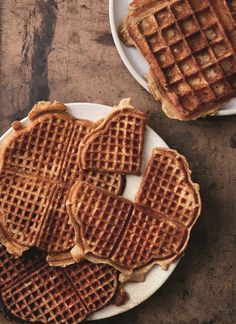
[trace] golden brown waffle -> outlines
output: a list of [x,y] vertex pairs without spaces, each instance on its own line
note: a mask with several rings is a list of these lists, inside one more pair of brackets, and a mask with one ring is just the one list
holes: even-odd
[[4,247],[0,246],[0,290],[3,303],[5,310],[12,316],[18,320],[30,322],[51,323],[77,323],[82,321],[92,313],[105,306],[109,303],[116,293],[117,289],[117,271],[113,268],[106,265],[85,262],[80,265],[76,265],[70,266],[64,269],[60,268],[54,268],[45,263],[43,255],[39,256],[35,254],[17,259],[7,253]]
[[80,145],[79,158],[81,169],[88,170],[97,170],[111,172],[118,172],[124,174],[140,174],[143,144],[146,119],[145,114],[134,109],[129,98],[121,101],[118,107],[114,107],[113,112],[109,115],[90,132],[86,136]]
[[16,259],[13,255],[7,253],[5,247],[0,244],[0,293],[5,289],[13,285],[13,283],[17,281],[21,278],[34,271],[44,263],[43,258],[44,258],[43,254],[38,253],[34,253],[35,251],[26,252],[27,256],[25,255],[21,258]]
[[19,256],[30,247],[36,246],[48,253],[48,260],[51,265],[66,265],[74,262],[69,253],[74,241],[74,231],[72,226],[68,224],[69,220],[65,206],[67,195],[70,187],[76,179],[83,180],[118,194],[124,189],[124,178],[118,174],[111,174],[94,171],[83,172],[78,166],[78,152],[79,144],[86,134],[93,126],[92,122],[84,120],[76,120],[66,112],[66,108],[63,104],[57,103],[41,102],[33,107],[29,115],[29,122],[25,127],[19,122],[13,122],[15,133],[4,144],[1,152],[0,185],[0,239],[9,252]]
[[151,212],[140,206],[134,205],[128,224],[125,226],[125,230],[116,247],[111,258],[112,263],[116,264],[119,268],[134,269],[139,270],[138,273],[144,273],[154,264],[158,264],[164,267],[179,257],[183,252],[183,250],[186,246],[188,239],[188,233],[184,227],[170,220],[163,214]]
[[[77,263],[86,258],[94,262],[102,262],[110,264],[117,268],[121,273],[120,280],[124,281],[138,278],[143,279],[146,272],[155,264],[166,267],[183,254],[188,242],[190,230],[200,213],[201,205],[199,194],[199,187],[191,181],[189,168],[185,159],[174,151],[165,149],[156,149],[140,188],[135,204],[123,198],[80,181],[75,183],[68,196],[67,207],[71,221],[75,229],[76,239],[76,244],[71,251],[72,256]],[[158,195],[163,195],[163,201],[157,202],[161,205],[156,208],[155,202],[152,206],[144,200],[146,196],[150,199],[155,199],[156,190]],[[158,190],[158,181],[157,174],[162,175],[161,190]],[[162,161],[158,165],[156,156],[158,151]],[[151,184],[151,189],[146,189],[148,179]]]
[[199,193],[199,186],[191,181],[189,166],[185,158],[176,151],[164,148],[157,148],[153,150],[151,159],[136,196],[135,202],[151,209],[159,213],[164,214],[169,218],[187,227],[192,227],[199,215],[201,205]]
[[68,210],[71,221],[75,228],[76,242],[83,247],[81,251],[82,255],[80,255],[80,251],[75,248],[72,253],[74,258],[78,263],[85,253],[90,252],[99,257],[103,257],[109,259],[114,248],[116,241],[118,240],[132,208],[132,203],[124,198],[118,196],[112,195],[107,191],[95,187],[84,182],[78,181],[72,188],[68,197]]
[[[13,170],[23,174],[35,175],[53,180],[59,178],[61,167],[73,130],[75,121],[70,115],[66,113],[66,108],[63,104],[57,103],[46,103],[42,102],[34,106],[29,115],[30,124],[24,127],[20,122],[14,122],[12,126],[15,130],[15,134],[9,139],[2,150],[1,159],[5,169]],[[82,121],[81,129],[84,125],[85,129],[91,127],[91,123],[88,121]],[[84,128],[81,132],[81,137],[84,137]]]
[[1,239],[2,243],[13,253],[17,254],[18,248],[22,248],[22,252],[27,249],[27,246],[32,246],[37,244],[37,239],[39,234],[46,214],[49,206],[52,194],[55,189],[55,185],[47,182],[27,175],[23,175],[9,171],[2,171],[0,175],[0,202],[1,206],[0,215],[1,225],[6,232]]
[[[216,0],[168,0],[158,1],[150,0],[140,1],[136,0],[131,3],[130,13],[125,20],[122,29],[125,42],[129,36],[128,44],[133,43],[143,55],[149,64],[150,70],[147,78],[150,89],[157,101],[162,101],[162,108],[168,117],[183,120],[195,119],[199,117],[216,113],[222,103],[236,96],[236,77],[235,6],[232,1]],[[229,7],[227,16],[221,12],[225,13]]]

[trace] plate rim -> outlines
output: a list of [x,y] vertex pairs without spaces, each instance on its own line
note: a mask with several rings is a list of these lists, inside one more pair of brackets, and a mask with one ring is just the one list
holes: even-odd
[[[110,27],[112,35],[116,48],[121,59],[124,64],[128,70],[129,72],[133,77],[144,89],[150,93],[147,83],[144,78],[142,78],[132,65],[129,60],[125,53],[125,52],[122,47],[122,43],[118,35],[116,26],[115,21],[115,14],[114,5],[116,0],[109,0],[109,17]],[[236,115],[236,104],[235,102],[235,107],[224,109],[219,109],[215,115],[208,117],[216,117],[229,116]],[[235,99],[236,101],[236,98],[231,99],[231,100]]]
[[[171,264],[168,270],[161,270],[165,272],[165,277],[161,278],[158,283],[157,287],[150,293],[140,301],[138,303],[133,301],[128,308],[124,309],[110,304],[106,306],[100,310],[91,314],[85,321],[93,321],[100,320],[112,317],[126,312],[141,304],[159,290],[162,285],[167,281],[175,269],[178,264],[180,259],[175,262]],[[111,110],[112,108],[111,106],[100,104],[95,103],[79,102],[72,102],[70,103],[65,103],[65,105],[68,109],[68,113],[77,118],[73,113],[73,110],[77,110],[81,106],[91,107],[99,109],[99,108]],[[1,142],[7,140],[9,136],[11,136],[14,128],[10,127],[0,136],[0,146]],[[166,143],[157,132],[153,130],[150,126],[147,125],[147,128],[157,136],[159,140],[161,140],[166,147],[170,147]],[[28,115],[19,121],[26,125],[29,121]],[[116,307],[113,312],[106,314],[106,308],[115,306]],[[153,269],[153,273],[155,277],[155,268],[160,270],[160,266],[156,266],[149,271],[150,274]],[[99,312],[104,312],[105,309],[105,314],[99,315]],[[142,284],[142,282],[136,284]],[[80,117],[83,118],[85,117]],[[3,315],[4,317],[4,312]]]

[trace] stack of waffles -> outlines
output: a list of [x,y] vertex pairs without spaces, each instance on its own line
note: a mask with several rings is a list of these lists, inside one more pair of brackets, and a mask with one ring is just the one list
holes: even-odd
[[7,138],[1,147],[0,170],[0,240],[2,244],[0,248],[1,295],[4,307],[15,318],[30,322],[49,323],[69,323],[82,321],[93,312],[113,302],[120,304],[125,301],[126,295],[120,283],[130,280],[144,280],[146,272],[156,263],[166,269],[169,264],[182,256],[187,245],[191,229],[199,215],[201,207],[198,185],[192,182],[188,165],[185,159],[175,151],[158,148],[154,149],[152,158],[146,171],[134,202],[128,200],[122,196],[125,186],[125,174],[141,175],[141,170],[146,120],[145,114],[135,109],[129,99],[125,99],[106,117],[96,122],[74,118],[68,113],[65,105],[57,102],[41,102],[35,105],[28,116],[28,121],[24,123],[18,122],[13,123],[14,134]]
[[133,0],[130,5],[130,11],[120,28],[120,36],[127,46],[135,45],[147,61],[150,67],[147,77],[149,88],[155,99],[162,102],[162,108],[168,117],[183,120],[195,119],[203,116],[215,114],[222,104],[236,95],[236,1],[234,0]]
[[[145,124],[145,115],[132,107],[128,101],[123,100],[106,119],[94,123],[88,120],[76,119],[69,114],[65,105],[57,102],[40,102],[34,106],[28,116],[28,122],[23,124],[17,121],[13,123],[14,134],[7,138],[1,147],[0,164],[0,240],[3,245],[0,252],[1,292],[4,308],[15,317],[24,321],[48,323],[48,322],[63,323],[79,322],[83,320],[93,312],[113,301],[120,304],[126,296],[118,284],[118,271],[110,266],[99,264],[92,264],[86,261],[78,265],[71,265],[75,262],[69,251],[74,247],[74,228],[69,222],[69,218],[66,208],[66,200],[69,192],[74,182],[80,180],[117,195],[123,192],[125,185],[125,170],[134,173],[140,173],[141,157]],[[100,163],[107,165],[107,161],[113,159],[113,168],[117,168],[120,172],[99,171],[92,167],[85,170],[81,169],[79,149],[81,142],[88,139],[88,135],[100,130],[102,126],[109,124],[108,134],[104,133],[100,149],[107,145],[105,155],[97,154],[101,159]],[[114,145],[116,137],[123,141],[124,135],[131,130],[131,136],[125,146],[128,152],[132,143],[132,136],[138,136],[137,144],[138,150],[134,149],[129,159],[120,159],[120,152]],[[86,159],[92,154],[96,155],[97,145],[94,145]]]
[[115,173],[111,174],[91,171],[81,171],[78,162],[78,147],[85,136],[93,127],[92,122],[85,120],[77,120],[67,113],[65,105],[58,103],[42,103],[35,105],[29,115],[29,122],[25,127],[19,122],[13,122],[14,134],[3,147],[1,153],[0,196],[1,209],[0,213],[1,227],[0,232],[1,240],[9,252],[19,256],[33,245],[48,253],[47,258],[50,264],[64,266],[71,263],[70,250],[73,245],[74,237],[73,227],[68,224],[68,217],[65,206],[66,198],[71,185],[76,180],[81,179],[117,194],[122,192],[123,182],[123,176]]

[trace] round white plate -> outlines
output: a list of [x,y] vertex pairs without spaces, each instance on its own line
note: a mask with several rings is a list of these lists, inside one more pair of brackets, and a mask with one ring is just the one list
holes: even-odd
[[[128,7],[131,1],[132,0],[109,0],[109,14],[111,30],[116,47],[119,54],[123,62],[131,74],[139,83],[144,89],[149,90],[147,83],[144,77],[148,70],[148,65],[146,61],[136,48],[126,47],[121,41],[118,35],[117,31],[119,26],[123,19],[128,13]],[[218,112],[217,115],[219,116],[223,116],[236,114],[236,97],[229,102],[224,104]]]
[[[98,311],[90,316],[88,320],[95,320],[107,318],[124,312],[136,306],[144,301],[159,289],[172,273],[178,262],[175,262],[170,266],[168,270],[162,270],[159,266],[154,266],[147,275],[145,282],[135,283],[129,283],[125,284],[125,288],[129,295],[129,299],[126,304],[118,307],[113,305],[110,305]],[[110,112],[112,108],[108,106],[89,103],[71,103],[66,105],[70,114],[76,118],[88,119],[94,121],[95,121],[104,117]],[[162,140],[160,136],[155,133],[148,125],[146,129],[145,137],[142,161],[142,175],[143,175],[145,171],[152,154],[152,149],[156,147],[168,147],[166,143]],[[126,178],[126,187],[123,196],[131,200],[134,200],[134,196],[137,190],[142,177],[142,176],[138,176],[128,175]],[[0,144],[2,144],[13,131],[11,127],[0,139]],[[28,118],[27,117],[22,120],[22,122],[25,126],[28,122]]]

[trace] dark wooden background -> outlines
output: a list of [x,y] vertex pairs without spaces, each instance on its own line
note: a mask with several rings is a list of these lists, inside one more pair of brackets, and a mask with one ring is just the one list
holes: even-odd
[[[236,212],[236,116],[211,118],[187,123],[167,119],[151,96],[139,86],[123,65],[114,45],[109,27],[108,0],[60,0],[56,1],[22,0],[0,0],[0,30],[1,34],[0,51],[0,80],[1,84],[0,101],[0,128],[1,134],[6,131],[12,121],[25,117],[33,104],[39,100],[56,100],[66,102],[86,101],[112,105],[117,103],[122,97],[131,97],[138,108],[149,113],[149,124],[170,146],[186,156],[193,171],[193,179],[200,184],[203,203],[203,212],[193,232],[186,254],[171,277],[158,292],[143,304],[128,312],[114,318],[97,322],[97,324],[117,324],[123,322],[129,324],[202,323],[206,324],[219,323],[229,324],[236,323]],[[0,317],[0,324],[4,321]]]

